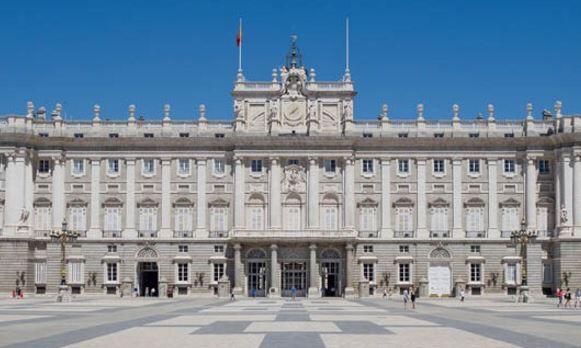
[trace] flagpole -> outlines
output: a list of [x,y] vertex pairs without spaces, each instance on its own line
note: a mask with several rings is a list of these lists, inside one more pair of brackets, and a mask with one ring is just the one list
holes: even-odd
[[346,44],[346,67],[345,71],[348,72],[350,71],[349,66],[349,17],[346,17],[346,38],[345,36]]
[[239,53],[238,62],[238,72],[241,73],[242,73],[242,20],[240,17],[239,22],[239,31],[240,39],[238,47],[239,48],[238,53]]

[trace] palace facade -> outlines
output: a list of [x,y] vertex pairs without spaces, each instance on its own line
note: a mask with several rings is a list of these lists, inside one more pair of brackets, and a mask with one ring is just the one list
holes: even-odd
[[[289,296],[294,288],[299,296],[370,296],[392,287],[396,292],[414,285],[422,295],[450,296],[464,286],[474,295],[516,292],[525,275],[531,292],[549,292],[560,286],[581,287],[581,115],[565,115],[560,102],[536,119],[529,103],[520,120],[497,119],[491,104],[486,115],[470,121],[460,118],[460,108],[454,104],[448,121],[425,119],[423,105],[418,105],[416,119],[392,119],[385,104],[375,121],[355,121],[352,108],[356,93],[348,69],[340,81],[318,82],[314,69],[304,69],[298,49],[293,42],[283,68],[272,71],[271,81],[250,82],[239,72],[233,88],[233,119],[221,122],[206,119],[203,104],[195,121],[173,121],[169,104],[164,107],[161,122],[142,119],[132,104],[124,121],[109,121],[95,104],[91,121],[64,121],[60,104],[50,113],[29,103],[26,115],[9,115],[0,119],[0,291],[9,292],[18,284],[27,293],[56,293],[61,280],[62,248],[49,237],[66,220],[68,230],[76,231],[80,237],[65,245],[66,283],[76,294],[144,294],[146,288],[157,288],[160,295],[191,296],[235,294],[253,296]],[[522,228],[537,234],[524,253],[511,241],[510,234]]]

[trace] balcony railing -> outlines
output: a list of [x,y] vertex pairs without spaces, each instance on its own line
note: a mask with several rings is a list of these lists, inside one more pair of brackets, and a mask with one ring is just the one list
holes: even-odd
[[158,236],[158,231],[144,230],[139,230],[138,233],[138,237],[141,238],[157,238]]
[[35,232],[34,234],[36,238],[48,238],[50,234],[51,231],[49,230],[35,230]]
[[103,230],[103,238],[121,238],[122,236],[122,231],[120,230]]
[[466,231],[466,238],[486,238],[486,231]]
[[394,238],[413,238],[414,236],[414,231],[394,231]]
[[209,238],[227,238],[229,234],[228,231],[209,231]]
[[430,233],[430,238],[451,238],[451,232],[448,230],[431,230]]
[[294,239],[298,238],[313,239],[323,239],[352,238],[356,238],[358,234],[355,230],[340,229],[336,230],[303,229],[299,230],[232,230],[232,238],[250,238],[254,239],[265,238]]
[[77,233],[79,238],[86,238],[87,231],[85,230],[75,230],[73,231]]
[[501,238],[510,238],[513,231],[501,231]]
[[359,231],[359,237],[362,238],[378,238],[379,234],[378,231]]
[[192,238],[193,236],[193,232],[192,230],[188,230],[182,231],[175,230],[174,233],[174,238]]

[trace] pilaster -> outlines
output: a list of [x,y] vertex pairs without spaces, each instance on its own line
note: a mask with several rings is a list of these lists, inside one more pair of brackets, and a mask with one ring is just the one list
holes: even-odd
[[271,281],[271,285],[268,296],[271,297],[280,297],[278,282],[278,259],[277,255],[278,247],[275,243],[270,246],[271,252],[271,267],[270,271]]
[[498,194],[497,179],[498,181],[497,173],[497,169],[498,158],[487,158],[488,170],[488,238],[500,238],[500,233],[498,227]]
[[535,157],[531,155],[527,155],[525,161],[526,159],[526,191],[525,189],[526,197],[526,214],[527,228],[530,230],[534,230],[536,227],[536,214],[537,190],[536,186],[537,180],[537,175],[535,163]]
[[206,192],[206,169],[207,163],[206,158],[198,158],[197,161],[197,220],[196,237],[201,238],[206,237],[206,213],[207,209]]
[[560,196],[561,200],[560,212],[564,218],[560,220],[559,237],[570,237],[572,233],[572,228],[573,220],[572,222],[573,202],[573,171],[571,167],[571,154],[566,150],[561,153],[560,166],[560,178],[561,192]]
[[346,252],[346,257],[345,274],[346,276],[345,289],[344,293],[345,297],[351,297],[355,296],[355,290],[353,287],[353,275],[352,271],[354,255],[353,254],[354,250],[354,246],[352,244],[348,243],[345,248]]
[[270,158],[270,189],[269,193],[270,197],[270,227],[273,229],[281,229],[281,170],[280,165],[279,158]]
[[320,278],[319,271],[317,264],[316,255],[317,247],[314,243],[309,246],[310,252],[310,282],[308,290],[309,299],[310,298],[320,297],[321,294],[319,290],[318,284],[319,276]]
[[128,239],[132,239],[137,238],[137,232],[135,224],[135,205],[136,207],[135,198],[135,166],[136,162],[135,158],[127,158],[126,161],[126,203],[125,230],[123,233],[123,237]]
[[382,158],[381,161],[381,231],[380,238],[389,238],[393,237],[393,230],[391,222],[391,190],[390,183],[391,181],[390,174],[391,167],[390,169],[391,160],[388,158]]
[[344,186],[344,215],[345,223],[344,225],[346,229],[355,229],[355,195],[354,188],[355,184],[354,171],[354,160],[351,156],[345,159]]
[[316,158],[309,158],[308,187],[308,225],[310,229],[315,229],[319,228],[319,166]]
[[171,158],[162,158],[161,163],[161,177],[161,187],[162,191],[161,204],[161,221],[160,238],[173,238],[171,227]]
[[100,159],[94,157],[91,161],[91,200],[90,205],[91,213],[90,215],[91,219],[90,223],[90,227],[87,233],[87,238],[98,239],[102,237],[102,233],[100,223]]
[[236,295],[241,295],[243,292],[243,267],[241,257],[241,245],[236,243],[233,247],[234,251],[234,273],[235,275],[233,293]]
[[52,225],[53,229],[60,229],[65,218],[65,184],[64,171],[65,161],[62,156],[57,156],[52,159],[53,166],[52,173]]
[[573,184],[574,189],[574,193],[573,210],[574,208],[573,217],[574,228],[573,235],[576,237],[581,237],[581,151],[574,153],[573,173],[574,177]]
[[453,167],[453,223],[453,237],[457,239],[466,237],[465,233],[463,233],[462,218],[462,159],[458,158],[454,158],[452,161]]
[[429,238],[426,222],[426,179],[426,160],[423,158],[418,158],[417,161],[417,238],[423,239],[425,238]]
[[234,158],[235,170],[235,179],[234,202],[235,207],[234,214],[234,225],[236,229],[240,229],[245,227],[245,193],[244,162],[241,157]]

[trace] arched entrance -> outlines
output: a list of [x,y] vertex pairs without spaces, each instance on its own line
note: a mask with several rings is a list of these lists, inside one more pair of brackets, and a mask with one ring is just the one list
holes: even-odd
[[326,297],[334,297],[341,296],[341,290],[342,286],[341,277],[341,255],[336,249],[327,249],[322,251],[320,257],[321,261],[322,295]]
[[257,297],[262,297],[266,296],[266,289],[268,288],[266,283],[267,279],[267,265],[266,261],[267,255],[262,249],[252,249],[246,254],[247,264],[247,282],[248,296]]
[[[139,296],[159,296],[159,271],[157,261],[158,256],[156,251],[149,247],[145,247],[138,252],[136,259],[137,259],[136,270],[136,285]],[[155,288],[155,292],[151,290]]]
[[443,248],[435,248],[430,254],[430,262],[428,272],[429,295],[444,296],[449,296],[451,292],[452,279],[450,263],[451,258],[449,252]]

